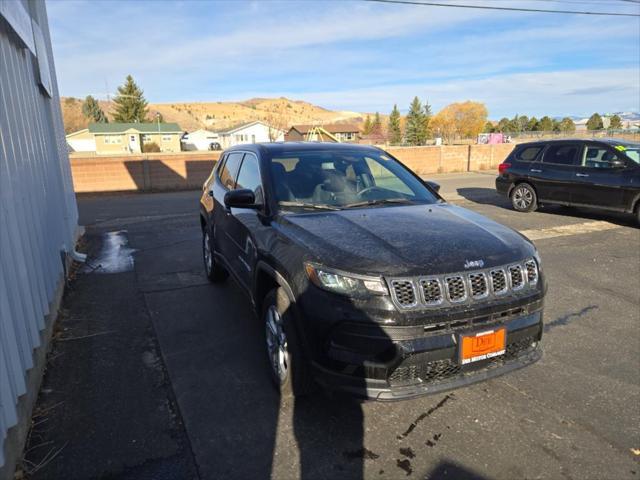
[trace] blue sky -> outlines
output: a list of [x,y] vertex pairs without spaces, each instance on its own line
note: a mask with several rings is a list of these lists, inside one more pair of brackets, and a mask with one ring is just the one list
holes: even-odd
[[[151,1],[123,2],[48,0],[48,13],[61,95],[81,97],[113,91],[129,72],[140,83],[149,102],[222,101],[281,96],[309,101],[331,109],[388,113],[396,102],[404,113],[415,94],[431,103],[435,112],[453,101],[475,100],[485,102],[491,118],[515,115],[587,115],[593,112],[640,111],[640,18],[541,14],[367,3],[355,0],[303,1]],[[640,5],[618,0],[439,0],[457,3],[640,13]]]

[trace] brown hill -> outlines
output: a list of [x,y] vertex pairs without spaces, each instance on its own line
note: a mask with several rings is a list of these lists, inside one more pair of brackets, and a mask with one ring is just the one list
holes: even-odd
[[[341,122],[362,123],[367,114],[347,111],[332,111],[304,101],[282,98],[255,98],[238,102],[205,102],[149,104],[150,121],[158,111],[166,122],[177,122],[186,132],[201,128],[213,130],[222,130],[243,123],[258,120],[264,121],[274,126],[285,129],[294,124],[321,124]],[[60,99],[66,133],[86,128],[89,122],[82,114],[82,100],[70,97]],[[112,118],[111,109],[113,105],[105,101],[99,101],[100,105],[110,119]]]

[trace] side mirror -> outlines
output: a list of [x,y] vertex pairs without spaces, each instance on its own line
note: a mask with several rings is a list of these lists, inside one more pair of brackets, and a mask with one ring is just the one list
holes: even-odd
[[426,180],[425,183],[438,193],[440,189],[440,184],[439,184],[435,182]]
[[255,203],[255,196],[253,191],[248,189],[238,189],[230,191],[225,194],[224,199],[225,206],[229,208],[233,207],[238,208],[259,208],[260,206]]
[[611,161],[611,168],[617,169],[626,167],[626,163],[624,161],[616,159],[616,160]]

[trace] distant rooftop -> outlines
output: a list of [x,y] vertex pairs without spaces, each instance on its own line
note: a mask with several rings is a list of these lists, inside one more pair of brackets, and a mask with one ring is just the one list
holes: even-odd
[[325,125],[310,124],[294,125],[290,128],[297,130],[300,134],[305,134],[315,127],[320,126],[326,131],[330,133],[348,133],[359,132],[359,127],[354,124],[342,124],[337,123],[333,124],[323,124]]
[[178,124],[176,123],[92,123],[88,125],[89,132],[96,134],[106,134],[123,133],[131,129],[136,130],[141,133],[183,133]]

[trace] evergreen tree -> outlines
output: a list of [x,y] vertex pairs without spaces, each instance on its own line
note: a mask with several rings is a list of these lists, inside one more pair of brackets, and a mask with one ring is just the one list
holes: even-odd
[[529,119],[527,126],[527,131],[538,131],[539,129],[539,123],[538,119],[534,116]]
[[568,117],[564,117],[566,118],[563,118],[559,125],[559,127],[560,131],[564,132],[568,132],[570,133],[575,132],[576,128],[574,121],[570,118]]
[[551,118],[547,116],[545,116],[540,119],[538,127],[539,132],[540,131],[552,131],[553,129],[553,122]]
[[424,136],[425,140],[431,137],[431,125],[430,125],[432,117],[433,117],[431,105],[429,104],[427,99],[424,106],[424,117],[423,121],[424,125]]
[[494,133],[496,130],[492,122],[491,121],[487,121],[485,124],[483,131],[483,133]]
[[519,129],[519,131],[524,132],[528,130],[529,118],[525,115],[523,115],[518,117]]
[[600,130],[604,128],[602,117],[597,113],[594,113],[588,120],[586,126],[588,130]]
[[364,123],[363,130],[363,134],[366,135],[367,135],[371,134],[372,128],[372,124],[371,119],[369,115],[367,115]]
[[521,131],[521,123],[520,118],[517,113],[510,122],[510,126],[509,127],[511,132],[516,132],[516,133]]
[[610,119],[609,129],[622,129],[623,127],[621,117],[617,115],[613,115]]
[[381,118],[380,117],[379,112],[375,112],[375,116],[371,126],[371,134],[376,136],[380,136],[383,134]]
[[401,143],[402,139],[402,136],[400,120],[400,113],[396,105],[394,103],[394,107],[389,117],[388,126],[388,130],[389,142],[393,144]]
[[422,145],[425,141],[424,116],[422,105],[417,95],[412,102],[406,118],[406,141],[411,145]]
[[92,122],[99,123],[108,123],[108,120],[105,114],[99,105],[95,98],[90,95],[85,98],[85,100],[82,105],[82,112],[85,117],[89,118]]
[[118,87],[118,96],[114,99],[115,107],[114,121],[120,123],[145,123],[147,115],[147,102],[143,96],[143,92],[137,85],[131,75],[127,75],[124,85]]
[[507,133],[511,132],[511,122],[508,118],[504,117],[499,120],[497,127],[497,131],[498,131],[502,133]]

